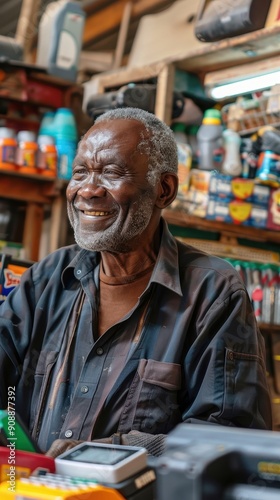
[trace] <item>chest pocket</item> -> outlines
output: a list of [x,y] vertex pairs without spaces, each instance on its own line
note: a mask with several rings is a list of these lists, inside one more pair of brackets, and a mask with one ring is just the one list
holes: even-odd
[[163,433],[167,433],[182,420],[178,402],[178,392],[181,387],[181,365],[173,363],[159,362],[160,361],[141,359],[138,368],[128,392],[123,411],[120,420],[118,431],[122,433],[127,432],[132,429],[153,434]]

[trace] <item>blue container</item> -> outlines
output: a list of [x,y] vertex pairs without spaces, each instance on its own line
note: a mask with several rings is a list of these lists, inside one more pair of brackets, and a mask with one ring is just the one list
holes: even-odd
[[58,108],[55,114],[52,125],[53,132],[54,136],[58,139],[67,139],[73,141],[77,141],[78,135],[76,123],[74,115],[72,111],[68,108]]
[[55,116],[55,112],[51,111],[49,111],[45,113],[44,114],[41,121],[38,135],[45,135],[52,136],[54,135],[53,128],[53,121]]
[[72,166],[76,153],[77,142],[66,139],[58,139],[56,142],[56,147],[58,156],[57,163],[57,173],[58,177],[65,180],[69,180],[72,175]]
[[76,152],[78,135],[75,118],[73,112],[68,108],[58,108],[55,114],[52,125],[52,132],[54,136],[58,155],[57,170],[59,178],[69,180],[72,174],[72,165]]

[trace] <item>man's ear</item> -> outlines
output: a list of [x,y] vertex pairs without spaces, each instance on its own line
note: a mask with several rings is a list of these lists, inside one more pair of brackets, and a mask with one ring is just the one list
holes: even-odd
[[170,205],[176,197],[178,188],[178,176],[174,173],[167,172],[161,174],[161,177],[158,188],[158,194],[157,199],[155,204],[157,208],[163,209]]

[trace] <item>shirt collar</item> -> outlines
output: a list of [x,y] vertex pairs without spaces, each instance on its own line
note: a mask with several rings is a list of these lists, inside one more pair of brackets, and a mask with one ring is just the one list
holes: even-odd
[[61,277],[62,283],[64,287],[68,287],[73,280],[80,280],[87,274],[94,271],[99,264],[100,258],[100,254],[97,252],[93,252],[83,249],[81,249],[75,256],[72,260],[62,272]]
[[178,255],[178,247],[175,239],[169,231],[166,221],[162,218],[161,220],[162,226],[162,232],[160,248],[154,269],[151,278],[150,282],[156,282],[170,289],[179,295],[183,295],[180,282]]
[[[157,283],[170,289],[177,294],[182,295],[179,272],[178,249],[175,238],[173,237],[168,228],[166,221],[162,217],[161,221],[162,227],[162,231],[160,247],[156,262],[151,276],[150,283],[153,282]],[[67,287],[73,279],[79,280],[89,273],[94,271],[99,264],[100,260],[100,252],[92,252],[82,249],[78,253],[63,271],[61,277],[64,288]]]

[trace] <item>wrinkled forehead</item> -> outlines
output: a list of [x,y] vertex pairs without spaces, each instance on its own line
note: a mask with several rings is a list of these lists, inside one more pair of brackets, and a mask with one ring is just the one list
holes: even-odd
[[124,165],[132,165],[136,162],[138,166],[142,165],[144,166],[149,163],[150,144],[149,135],[144,125],[140,122],[136,120],[130,120],[117,119],[113,120],[100,122],[93,126],[86,134],[80,142],[77,152],[77,157],[92,161],[92,160],[109,162],[117,162]]
[[105,145],[108,143],[130,145],[135,148],[141,143],[144,142],[149,141],[150,136],[143,123],[133,119],[112,119],[103,122],[99,122],[91,127],[82,140],[81,145],[85,144],[86,147],[91,147],[94,145]]

